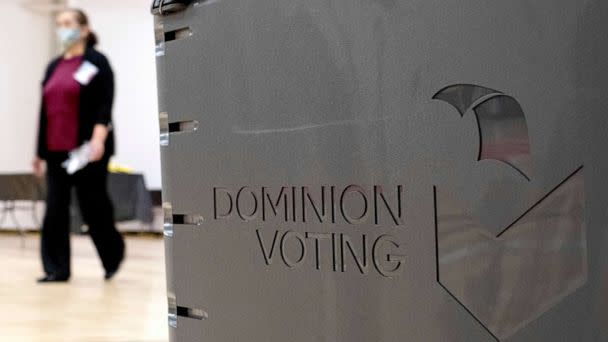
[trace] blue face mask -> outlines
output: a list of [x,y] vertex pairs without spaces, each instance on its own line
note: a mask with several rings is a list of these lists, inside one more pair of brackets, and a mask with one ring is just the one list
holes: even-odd
[[57,31],[57,38],[63,49],[67,49],[68,48],[80,40],[81,32],[79,28],[58,28]]

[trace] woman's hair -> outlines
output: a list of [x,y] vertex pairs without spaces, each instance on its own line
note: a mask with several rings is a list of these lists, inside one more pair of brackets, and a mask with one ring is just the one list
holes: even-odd
[[[84,11],[80,9],[76,8],[69,8],[65,10],[65,11],[74,13],[76,17],[77,22],[82,26],[89,26],[89,21],[88,17]],[[99,41],[98,40],[97,36],[93,31],[89,30],[89,33],[86,38],[86,46],[89,47],[93,47],[97,45]]]

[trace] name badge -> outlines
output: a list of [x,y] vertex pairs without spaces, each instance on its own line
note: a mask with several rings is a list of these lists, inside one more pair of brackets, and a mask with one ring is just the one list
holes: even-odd
[[91,81],[97,74],[99,72],[99,68],[90,62],[88,61],[84,61],[74,75],[74,79],[82,85],[88,85]]

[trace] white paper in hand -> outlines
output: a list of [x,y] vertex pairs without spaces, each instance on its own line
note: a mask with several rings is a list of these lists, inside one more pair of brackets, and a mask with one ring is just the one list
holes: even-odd
[[69,152],[69,158],[62,163],[62,167],[64,167],[69,175],[71,175],[84,168],[90,161],[91,148],[88,142],[86,142],[76,149]]

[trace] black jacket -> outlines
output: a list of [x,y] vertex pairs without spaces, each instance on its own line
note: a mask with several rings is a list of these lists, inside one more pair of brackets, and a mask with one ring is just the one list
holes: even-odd
[[[106,140],[104,157],[110,157],[114,152],[114,136],[112,126],[112,111],[114,92],[114,75],[108,60],[105,56],[93,48],[88,46],[83,56],[83,62],[88,61],[96,66],[99,70],[92,80],[86,85],[80,85],[80,92],[79,116],[78,131],[78,145],[91,139],[95,124],[102,124],[108,126],[109,132]],[[44,103],[44,99],[42,97],[40,112],[37,151],[37,156],[45,160],[48,155],[46,138],[47,118]],[[42,85],[44,87],[54,71],[62,56],[59,56],[51,61],[46,69]]]

